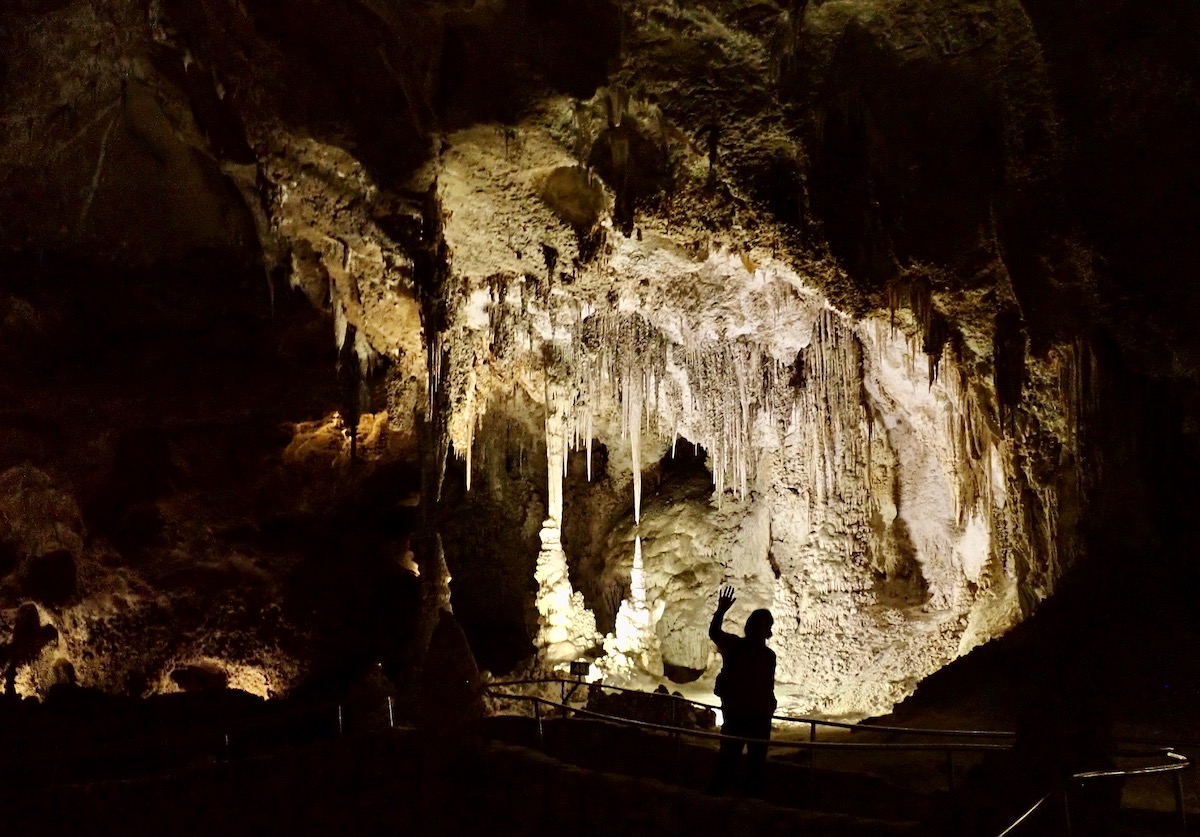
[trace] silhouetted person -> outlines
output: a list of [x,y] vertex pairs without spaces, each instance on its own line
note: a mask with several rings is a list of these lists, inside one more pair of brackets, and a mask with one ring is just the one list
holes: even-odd
[[774,692],[776,656],[765,644],[772,635],[773,617],[768,610],[760,609],[753,612],[746,621],[743,638],[726,632],[722,628],[725,616],[735,602],[733,587],[725,587],[720,593],[715,614],[710,624],[709,635],[723,657],[722,669],[716,680],[715,692],[721,699],[724,722],[721,730],[723,735],[761,739],[761,744],[722,740],[712,787],[713,792],[722,792],[730,785],[744,746],[747,751],[746,791],[760,794],[771,729],[771,719],[777,704]]

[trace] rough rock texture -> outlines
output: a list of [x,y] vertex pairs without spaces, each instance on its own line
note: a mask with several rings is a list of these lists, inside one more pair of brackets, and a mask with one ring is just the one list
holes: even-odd
[[[1195,8],[1176,0],[1145,10],[1120,0],[1079,11],[1073,2],[669,0],[441,2],[205,0],[14,3],[2,15],[0,186],[15,199],[0,209],[7,281],[0,289],[0,349],[17,361],[9,387],[30,417],[60,409],[20,393],[64,328],[56,296],[93,299],[103,320],[128,304],[121,282],[88,291],[88,268],[149,271],[161,296],[178,286],[162,267],[184,263],[241,278],[205,300],[236,299],[249,334],[302,297],[319,314],[312,333],[276,353],[270,369],[325,339],[327,384],[305,397],[243,402],[294,430],[255,447],[269,471],[255,493],[299,462],[365,461],[341,497],[386,530],[397,518],[382,508],[420,490],[394,534],[370,534],[368,552],[412,569],[427,565],[440,533],[467,637],[505,667],[535,642],[548,665],[584,656],[629,683],[678,676],[703,694],[716,670],[703,630],[717,585],[735,583],[742,607],[774,610],[784,709],[858,715],[887,709],[921,678],[1029,614],[1085,552],[1183,542],[1181,486],[1196,461],[1190,250],[1198,178],[1195,145]],[[3,605],[31,596],[61,620],[70,572],[85,591],[90,555],[160,591],[167,547],[145,545],[166,519],[178,562],[238,562],[235,539],[203,533],[202,493],[174,481],[169,449],[131,454],[129,499],[96,514],[74,459],[38,437],[35,422],[6,417],[5,465],[33,462],[58,508],[83,507],[49,546],[44,522],[0,523],[20,584]],[[321,481],[297,489],[311,524],[335,528],[348,518],[315,500]],[[293,539],[261,570],[268,603],[296,557]],[[686,474],[668,464],[680,444],[702,452]],[[203,668],[222,655],[202,642],[182,655]],[[75,391],[84,410],[130,395]],[[28,467],[12,475],[14,499],[32,492]],[[1164,430],[1152,450],[1132,443],[1142,427]],[[92,519],[125,521],[101,544]],[[113,335],[100,331],[73,344],[92,351]],[[498,621],[511,641],[483,640]],[[280,511],[250,511],[252,529]],[[146,421],[159,434],[176,416]],[[69,255],[72,270],[46,270]]]

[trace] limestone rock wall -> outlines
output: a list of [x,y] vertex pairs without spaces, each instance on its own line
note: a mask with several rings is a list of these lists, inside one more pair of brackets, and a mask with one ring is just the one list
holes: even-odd
[[[1078,557],[1095,445],[1121,446],[1097,427],[1098,349],[1109,332],[1148,373],[1196,379],[1185,324],[1194,305],[1166,279],[1154,285],[1173,310],[1157,314],[1149,293],[1133,295],[1128,317],[1117,315],[1140,276],[1138,251],[1156,251],[1154,276],[1185,277],[1180,218],[1122,209],[1122,165],[1147,119],[1171,147],[1190,148],[1191,52],[1153,49],[1184,0],[1142,14],[1129,2],[1109,10],[1145,25],[1141,41],[1095,9],[1078,16],[1072,3],[833,0],[823,2],[413,3],[247,0],[12,3],[0,15],[0,187],[14,199],[0,208],[4,263],[17,278],[1,299],[0,349],[30,370],[53,323],[33,306],[47,257],[160,270],[213,253],[255,277],[264,312],[300,297],[319,314],[338,387],[293,410],[294,433],[269,461],[320,460],[362,440],[383,468],[422,460],[423,526],[471,526],[430,506],[442,489],[445,457],[466,491],[486,491],[517,548],[496,550],[494,572],[520,574],[504,601],[525,601],[552,659],[598,655],[618,617],[640,537],[645,598],[628,601],[649,647],[621,676],[658,678],[658,660],[707,686],[715,664],[701,631],[717,585],[737,583],[742,601],[775,610],[786,708],[850,714],[883,710],[933,668],[1004,630],[1043,601]],[[702,447],[711,490],[672,484],[663,456],[687,442]],[[509,478],[514,451],[539,458],[546,479]],[[1141,154],[1129,179],[1169,180]],[[602,489],[581,489],[603,450]],[[1074,97],[1092,79],[1112,95]],[[1195,167],[1181,163],[1175,182],[1195,182]]]

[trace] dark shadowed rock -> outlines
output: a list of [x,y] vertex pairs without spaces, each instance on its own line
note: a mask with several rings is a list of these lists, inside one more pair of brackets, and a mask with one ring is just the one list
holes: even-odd
[[34,558],[28,563],[23,588],[27,596],[48,605],[60,605],[68,601],[76,591],[77,579],[77,571],[75,558],[69,551],[61,549]]
[[482,684],[477,666],[463,630],[451,613],[443,610],[439,615],[425,660],[419,687],[417,715],[420,726],[434,733],[451,736],[473,735],[473,725],[483,716]]
[[186,692],[216,691],[225,689],[228,681],[227,673],[213,666],[194,664],[175,669],[171,673],[171,680]]

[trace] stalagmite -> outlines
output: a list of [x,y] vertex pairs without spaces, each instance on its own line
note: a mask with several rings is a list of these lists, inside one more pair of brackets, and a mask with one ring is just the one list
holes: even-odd
[[539,586],[536,603],[540,618],[537,644],[541,652],[542,661],[550,667],[575,660],[598,641],[594,615],[586,607],[581,593],[572,590],[566,558],[561,543],[561,528],[563,516],[563,466],[566,445],[565,416],[570,400],[570,391],[552,376],[556,370],[548,370],[546,375],[545,400],[546,407],[545,434],[547,457],[547,515],[540,532],[541,547],[535,571],[535,578]]
[[629,595],[620,605],[616,616],[614,633],[604,638],[603,645],[606,655],[598,663],[608,678],[615,678],[624,682],[636,683],[644,677],[658,678],[663,674],[662,658],[654,628],[654,616],[648,605],[645,573],[640,536],[635,536],[633,559],[630,574]]
[[642,544],[640,536],[636,536],[633,562],[631,571],[630,588],[630,596],[635,608],[644,608],[646,603],[645,574],[642,553]]

